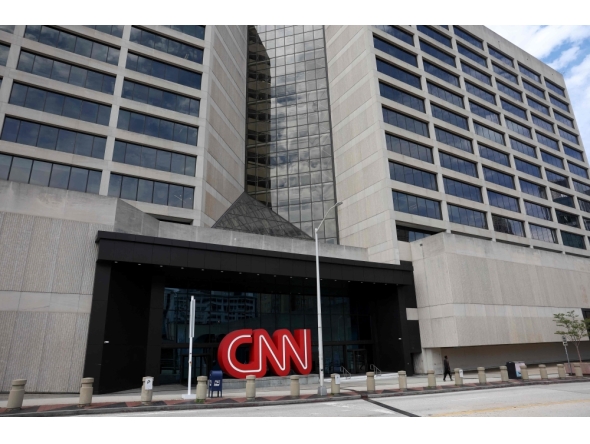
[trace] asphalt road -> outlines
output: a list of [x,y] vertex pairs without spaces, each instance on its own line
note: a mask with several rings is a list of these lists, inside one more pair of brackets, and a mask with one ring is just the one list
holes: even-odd
[[199,417],[379,417],[439,416],[493,417],[590,417],[590,382],[582,382],[544,386],[536,386],[481,390],[477,391],[362,400],[329,402],[324,403],[202,410],[112,414],[102,416]]

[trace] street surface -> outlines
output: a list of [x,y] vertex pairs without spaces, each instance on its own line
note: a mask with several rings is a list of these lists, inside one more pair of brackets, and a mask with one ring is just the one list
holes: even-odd
[[464,392],[377,398],[366,400],[341,401],[311,404],[306,404],[182,411],[171,411],[98,415],[118,417],[132,416],[167,417],[357,417],[397,417],[420,416],[443,417],[461,416],[466,417],[590,417],[590,382],[575,383],[480,390]]

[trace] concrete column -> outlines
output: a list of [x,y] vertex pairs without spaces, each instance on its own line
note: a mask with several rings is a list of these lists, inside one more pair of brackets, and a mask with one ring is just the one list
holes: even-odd
[[81,380],[81,384],[79,402],[78,407],[82,407],[90,405],[92,402],[93,386],[94,378],[84,378]]
[[246,397],[247,401],[255,401],[256,395],[256,384],[255,386],[256,377],[253,375],[248,375],[246,378]]
[[207,376],[198,376],[197,378],[196,397],[196,402],[199,403],[203,403],[205,400],[207,396],[207,383],[208,379]]
[[12,386],[9,395],[6,407],[8,411],[20,410],[22,407],[25,391],[26,379],[16,379],[12,381]]
[[500,366],[501,381],[503,382],[507,382],[509,381],[507,367],[505,366]]
[[340,385],[338,384],[336,384],[336,374],[331,374],[331,394],[334,395],[340,394]]
[[547,370],[546,369],[546,365],[542,364],[539,365],[540,375],[542,380],[547,380],[548,378]]
[[143,405],[147,405],[151,404],[152,400],[153,391],[154,390],[150,389],[149,390],[145,388],[145,381],[150,378],[153,379],[153,377],[149,376],[147,376],[142,378],[143,384],[142,382],[141,397],[141,402]]
[[374,372],[368,372],[366,373],[367,381],[366,380],[367,388],[367,392],[370,393],[374,393],[375,391],[375,376]]
[[458,386],[462,386],[463,384],[463,378],[459,375],[461,375],[461,369],[457,368],[454,369],[455,377],[455,385]]
[[291,375],[290,378],[290,396],[293,398],[298,398],[300,395],[300,386],[299,375]]
[[406,371],[398,371],[398,379],[399,389],[403,391],[406,391],[407,389],[407,380]]
[[557,364],[558,375],[559,379],[565,379],[566,377],[565,369],[563,364]]
[[432,389],[436,388],[436,377],[434,373],[434,370],[428,370],[427,375],[428,373],[428,383],[427,388]]
[[479,384],[484,385],[487,383],[486,375],[484,367],[477,367],[478,374]]
[[523,364],[522,363],[520,367],[522,379],[525,380],[529,380],[528,368]]
[[575,363],[573,364],[574,368],[574,373],[576,377],[582,377],[583,375],[581,365],[580,363]]

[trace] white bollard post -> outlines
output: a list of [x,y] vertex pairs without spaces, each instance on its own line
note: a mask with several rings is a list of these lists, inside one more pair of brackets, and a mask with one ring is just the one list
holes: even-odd
[[503,382],[509,382],[507,367],[505,366],[500,366],[501,380]]
[[520,368],[521,372],[521,376],[523,381],[527,381],[530,380],[529,377],[528,369],[525,364],[521,364]]
[[403,391],[406,391],[407,389],[407,378],[406,371],[398,371],[398,381],[399,389]]
[[9,395],[6,407],[7,412],[20,410],[22,407],[25,391],[26,379],[16,379],[12,381],[12,386]]
[[436,387],[436,377],[434,373],[434,370],[429,370],[427,371],[428,377],[428,383],[427,388],[430,389],[435,389]]
[[546,365],[542,364],[539,365],[540,375],[542,380],[548,380],[548,374],[546,369]]
[[256,377],[253,375],[250,375],[246,376],[246,397],[247,401],[255,401],[256,395],[256,384],[255,386]]
[[293,398],[299,398],[300,396],[300,386],[299,375],[291,375],[290,378],[290,396]]
[[455,385],[458,386],[462,386],[463,384],[463,378],[461,375],[461,369],[457,368],[454,369],[455,377]]
[[331,393],[332,395],[336,395],[340,394],[339,374],[331,374]]
[[580,363],[575,363],[573,364],[574,368],[574,373],[576,377],[582,377],[583,375],[581,365]]
[[81,386],[80,391],[79,402],[78,407],[84,407],[90,405],[92,402],[93,388],[93,384],[94,378],[83,378],[81,381]]
[[485,369],[484,367],[477,367],[479,383],[480,385],[484,385],[487,384],[487,380],[486,376]]
[[564,365],[562,364],[557,364],[558,375],[559,379],[566,379],[566,375]]
[[147,405],[151,404],[152,400],[153,390],[153,380],[154,378],[150,376],[147,376],[142,378],[143,383],[141,393],[141,401],[142,405]]
[[196,402],[198,403],[202,403],[206,400],[207,394],[207,384],[208,380],[207,376],[198,376],[197,378],[196,397]]
[[367,392],[370,393],[375,393],[375,376],[374,372],[367,372],[366,374],[367,382],[366,380],[367,388]]

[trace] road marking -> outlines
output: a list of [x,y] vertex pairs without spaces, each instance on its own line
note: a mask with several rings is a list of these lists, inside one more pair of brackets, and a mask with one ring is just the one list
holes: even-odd
[[531,408],[548,406],[569,404],[586,403],[590,403],[590,400],[572,400],[568,401],[564,401],[544,403],[527,404],[515,406],[510,406],[493,408],[473,410],[468,410],[456,412],[439,414],[434,414],[430,416],[434,417],[441,417],[452,416],[469,415],[479,413],[493,412],[510,410]]
[[363,400],[381,407],[401,414],[410,417],[419,417],[419,415],[414,414],[388,405],[368,398],[363,398]]

